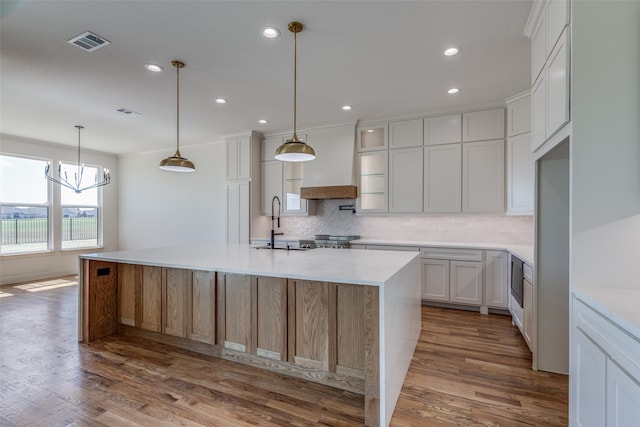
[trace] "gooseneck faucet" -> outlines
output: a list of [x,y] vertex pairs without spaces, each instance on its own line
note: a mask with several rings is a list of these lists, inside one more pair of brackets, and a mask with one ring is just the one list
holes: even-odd
[[[274,221],[277,221],[277,226],[278,230],[280,227],[281,201],[277,195],[272,198],[271,207],[271,219],[270,242],[270,249],[273,249],[275,244],[275,235],[281,235],[285,234],[281,232],[277,233],[275,231],[274,225]],[[275,203],[277,201],[278,205],[277,218],[275,215]]]

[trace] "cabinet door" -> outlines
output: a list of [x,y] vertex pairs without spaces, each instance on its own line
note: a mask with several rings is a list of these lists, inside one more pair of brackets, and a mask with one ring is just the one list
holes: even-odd
[[161,332],[162,328],[162,267],[142,266],[141,305],[140,303],[141,315],[140,328],[156,332]]
[[605,426],[606,384],[606,365],[607,355],[589,339],[580,329],[574,327],[573,340],[573,348],[571,353],[572,361],[572,366],[570,378],[571,395],[572,401],[569,407],[571,412],[570,417],[577,427],[600,427]]
[[263,142],[263,146],[261,158],[262,161],[275,161],[275,152],[278,147],[282,144],[284,140],[282,136],[272,136],[270,137],[266,137]]
[[363,153],[359,154],[359,210],[366,212],[386,212],[388,209],[387,203],[388,185],[387,175],[388,171],[388,151],[376,151],[378,152]]
[[569,22],[569,0],[550,0],[546,8],[547,35],[546,38],[546,51],[547,55],[552,51],[556,43],[560,37],[565,27]]
[[463,144],[462,198],[463,202],[462,207],[463,212],[504,212],[504,176],[505,172],[504,161],[504,140],[487,141]]
[[423,259],[422,262],[422,299],[428,300],[449,302],[450,292],[450,275],[450,261],[445,260]]
[[255,353],[251,347],[252,305],[250,275],[220,273],[218,287],[218,319],[219,337],[218,341],[222,344],[225,349],[229,349],[240,352]]
[[256,316],[256,326],[257,330],[256,335],[256,355],[276,360],[287,361],[287,279],[282,278],[262,277],[254,277],[256,290],[255,292],[257,309]]
[[226,179],[229,180],[238,179],[238,147],[237,138],[232,138],[227,140],[225,145],[226,161],[225,163],[226,167]]
[[424,145],[436,145],[462,142],[462,115],[457,114],[455,115],[437,117],[433,117],[424,119]]
[[565,30],[550,56],[547,63],[547,117],[546,140],[550,137],[565,124],[569,121],[569,84],[568,32]]
[[525,133],[530,132],[531,128],[531,99],[529,95],[527,95],[507,105],[507,135],[509,137]]
[[542,73],[532,88],[532,120],[531,151],[534,152],[546,141],[546,131],[547,127],[546,122],[546,78],[545,73]]
[[381,124],[379,125],[365,126],[357,128],[357,151],[359,152],[384,149],[388,148],[388,128],[387,124]]
[[249,201],[250,196],[249,189],[250,184],[247,180],[243,182],[235,182],[226,184],[227,196],[227,220],[226,218],[227,229],[226,233],[227,237],[227,243],[249,243],[250,238]]
[[462,148],[461,144],[449,144],[451,145],[428,146],[424,148],[424,212],[460,212],[462,200]]
[[423,206],[423,147],[412,148],[393,150],[389,150],[389,212],[409,212],[413,213],[422,212]]
[[463,114],[463,142],[488,140],[504,138],[504,117],[505,113],[503,108],[466,113]]
[[293,215],[298,214],[303,214],[307,212],[307,200],[301,199],[300,196],[300,191],[303,182],[304,162],[288,162],[283,164],[284,170],[284,191],[283,210],[285,214]]
[[640,421],[640,383],[625,372],[611,359],[607,359],[606,411],[607,415],[607,421],[606,425],[609,427],[630,427],[637,426]]
[[543,12],[539,23],[532,36],[532,47],[531,45],[532,53],[531,59],[532,65],[532,85],[542,73],[547,56],[546,43],[546,21],[545,12]]
[[454,303],[478,305],[482,305],[482,291],[483,287],[482,268],[482,262],[460,261],[450,261],[450,268],[451,272],[450,281],[450,301]]
[[237,179],[251,179],[251,136],[246,136],[237,138],[237,146],[238,166]]
[[416,119],[412,120],[397,122],[393,122],[389,124],[389,148],[395,149],[396,148],[404,148],[422,146],[423,144],[423,119]]
[[191,292],[189,296],[189,316],[187,337],[192,340],[210,344],[215,344],[216,321],[216,309],[215,273],[208,271],[193,271]]
[[508,278],[507,253],[503,251],[485,251],[485,305],[491,307],[508,309],[508,293],[509,289]]
[[336,354],[336,373],[354,377],[364,378],[365,350],[365,318],[364,314],[365,286],[337,284],[335,288],[336,294],[336,329],[337,333]]
[[329,303],[328,284],[323,282],[315,282],[289,279],[289,302],[294,305],[289,310],[289,348],[288,355],[289,361],[303,367],[329,371]]
[[526,133],[517,136],[508,138],[507,143],[507,212],[515,214],[533,214],[534,204],[534,194],[535,160],[531,150],[531,133]]
[[533,287],[531,282],[523,278],[523,307],[524,311],[523,328],[523,335],[526,342],[529,347],[529,349],[533,351],[533,312],[534,308],[533,291]]
[[191,278],[192,274],[190,270],[170,268],[165,268],[164,273],[165,277],[163,285],[163,299],[164,303],[163,324],[162,333],[180,337],[187,337],[188,303],[188,296],[191,291]]
[[283,177],[283,163],[279,161],[275,160],[274,161],[262,162],[262,213],[265,215],[271,215],[272,198],[277,195],[282,203]]
[[136,326],[136,288],[141,279],[141,270],[138,266],[130,264],[118,264],[118,281],[119,287],[118,291],[119,301],[119,323],[131,326]]

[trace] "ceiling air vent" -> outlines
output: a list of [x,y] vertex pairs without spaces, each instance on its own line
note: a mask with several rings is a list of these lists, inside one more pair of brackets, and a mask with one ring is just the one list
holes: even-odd
[[109,41],[93,33],[89,32],[86,32],[67,41],[74,45],[79,47],[88,52],[94,51],[109,44]]
[[142,116],[142,114],[126,108],[122,107],[121,107],[116,110],[116,111],[126,115],[130,117],[138,118]]

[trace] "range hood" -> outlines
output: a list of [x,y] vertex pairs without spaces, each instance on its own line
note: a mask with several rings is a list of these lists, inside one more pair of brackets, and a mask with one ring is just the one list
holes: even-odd
[[357,199],[357,188],[354,184],[354,180],[355,122],[350,124],[328,127],[307,130],[307,142],[316,150],[316,159],[305,163],[303,167],[303,184],[300,197],[304,199],[314,200],[335,199]]
[[335,186],[303,187],[301,189],[300,197],[303,199],[321,200],[332,199],[353,199],[357,198],[357,187],[353,185],[337,185]]

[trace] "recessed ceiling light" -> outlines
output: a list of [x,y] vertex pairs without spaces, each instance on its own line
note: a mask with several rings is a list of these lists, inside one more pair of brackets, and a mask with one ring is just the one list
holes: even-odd
[[458,52],[459,54],[459,48],[455,47],[450,47],[445,50],[444,53],[445,56],[452,56],[457,54]]
[[163,71],[163,67],[159,65],[150,63],[149,63],[144,66],[148,71],[155,72],[161,72]]
[[365,131],[368,133],[373,133],[374,131],[374,129],[369,129]]
[[452,88],[447,91],[450,94],[455,94],[459,92],[459,89],[457,88]]
[[275,38],[279,36],[280,35],[280,31],[278,28],[270,26],[266,26],[266,27],[261,28],[260,33],[263,37],[268,38]]
[[352,110],[352,106],[350,105],[343,105],[341,110],[348,111]]
[[258,123],[261,124],[267,124],[268,122],[268,121],[264,119],[262,119],[258,120]]
[[223,98],[216,98],[215,101],[216,103],[221,104],[226,104],[227,102],[227,100]]

